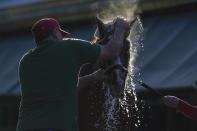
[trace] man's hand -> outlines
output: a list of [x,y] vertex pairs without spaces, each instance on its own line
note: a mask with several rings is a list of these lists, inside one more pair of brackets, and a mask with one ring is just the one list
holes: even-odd
[[173,108],[177,108],[178,104],[180,99],[174,96],[164,96],[162,99],[165,105]]

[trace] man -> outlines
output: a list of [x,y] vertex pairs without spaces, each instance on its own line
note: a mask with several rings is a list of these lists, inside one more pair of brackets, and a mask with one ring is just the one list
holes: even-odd
[[182,113],[183,115],[191,119],[196,120],[197,120],[197,107],[190,104],[185,101],[182,100],[174,96],[164,96],[163,99],[164,104],[169,107],[175,108],[177,111],[178,112]]
[[[20,62],[19,73],[21,88],[21,103],[19,112],[19,116],[17,128],[17,131],[77,131],[77,91],[78,75],[81,65],[88,63],[96,64],[98,60],[114,60],[119,56],[122,46],[124,37],[130,28],[129,24],[126,20],[119,18],[116,20],[114,33],[106,45],[91,44],[85,40],[67,39],[62,39],[70,34],[61,29],[57,21],[51,18],[45,18],[36,22],[32,27],[32,31],[37,47],[31,50],[24,55]],[[91,75],[90,75],[79,78],[80,87],[84,87],[83,85],[91,82],[98,78],[96,74],[101,74],[103,70],[99,70]]]

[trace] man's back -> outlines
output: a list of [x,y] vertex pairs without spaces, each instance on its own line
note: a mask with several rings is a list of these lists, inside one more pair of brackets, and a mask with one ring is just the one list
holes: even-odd
[[77,89],[78,73],[81,65],[85,63],[94,63],[97,59],[99,55],[100,50],[99,46],[91,45],[87,42],[78,40],[66,40],[62,41],[54,40],[47,40],[38,47],[33,50],[29,51],[22,59],[20,63],[19,72],[21,87],[22,95],[18,126],[18,131],[22,131],[27,129],[44,128],[52,128],[70,130],[76,130],[77,126]]

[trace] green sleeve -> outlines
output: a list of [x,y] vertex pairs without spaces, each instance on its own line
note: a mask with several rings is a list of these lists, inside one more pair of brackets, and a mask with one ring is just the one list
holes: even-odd
[[73,55],[77,55],[75,56],[77,57],[79,62],[80,62],[80,64],[90,63],[94,64],[98,60],[100,53],[100,45],[96,44],[91,44],[90,42],[82,40],[67,40],[67,42],[70,46],[71,48],[69,49],[72,49]]

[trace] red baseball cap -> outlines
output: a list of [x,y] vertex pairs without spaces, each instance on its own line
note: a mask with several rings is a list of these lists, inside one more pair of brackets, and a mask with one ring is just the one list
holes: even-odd
[[58,29],[61,33],[63,38],[68,36],[69,35],[71,34],[61,29],[59,23],[57,22],[58,21],[52,18],[44,18],[39,20],[32,26],[32,34],[35,36],[39,35],[40,33],[52,30]]

